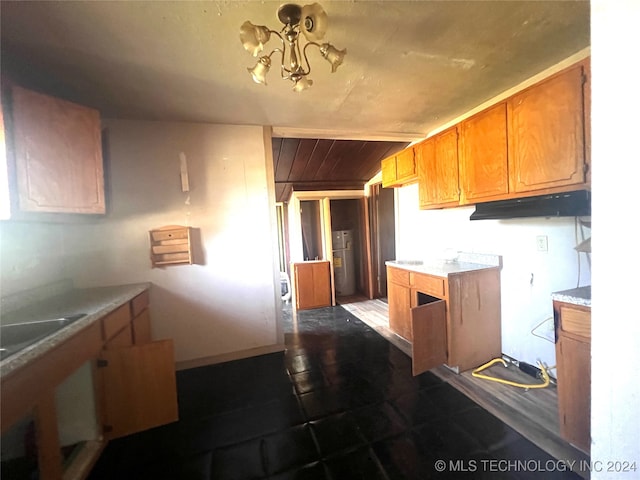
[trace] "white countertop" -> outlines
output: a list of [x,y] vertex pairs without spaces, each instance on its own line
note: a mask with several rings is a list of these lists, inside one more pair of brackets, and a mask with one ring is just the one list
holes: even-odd
[[401,261],[386,261],[386,265],[419,273],[442,277],[446,277],[451,274],[461,273],[471,271],[499,267],[492,265],[479,264],[467,262],[431,262],[419,264],[412,263],[408,263]]
[[446,277],[451,274],[461,273],[470,271],[494,268],[500,268],[502,261],[501,256],[490,254],[480,254],[459,252],[457,261],[449,261],[441,259],[433,259],[421,261],[403,260],[396,260],[384,262],[386,265],[419,273],[442,277]]
[[65,341],[79,331],[113,311],[150,287],[150,283],[133,284],[69,290],[49,298],[40,299],[24,306],[3,314],[1,320],[3,324],[7,324],[63,317],[80,313],[86,313],[84,317],[64,327],[50,335],[32,344],[0,361],[0,377],[4,376]]
[[551,293],[552,300],[568,303],[576,305],[586,306],[591,307],[591,286],[585,286],[572,289],[561,291]]

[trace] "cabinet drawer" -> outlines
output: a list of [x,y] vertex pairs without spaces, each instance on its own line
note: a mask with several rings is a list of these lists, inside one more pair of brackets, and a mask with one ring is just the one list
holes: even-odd
[[129,326],[130,320],[130,308],[128,303],[123,305],[102,319],[102,324],[103,340],[108,340],[123,329],[124,327]]
[[560,309],[560,313],[561,329],[566,332],[571,333],[590,339],[591,337],[591,321],[590,312],[562,306]]
[[411,272],[411,285],[418,291],[442,298],[444,295],[444,279],[442,278],[423,274],[419,274]]
[[186,228],[178,228],[171,230],[155,230],[151,232],[152,239],[155,241],[165,241],[183,239],[188,239],[188,233]]
[[410,272],[406,270],[389,267],[387,271],[388,280],[395,283],[407,286],[411,285],[410,284]]
[[149,303],[149,295],[148,291],[144,291],[144,292],[135,297],[131,302],[131,317],[134,318],[138,316],[142,311],[148,307]]

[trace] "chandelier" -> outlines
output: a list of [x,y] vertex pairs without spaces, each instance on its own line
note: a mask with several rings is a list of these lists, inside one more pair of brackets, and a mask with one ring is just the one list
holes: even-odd
[[[255,57],[263,50],[272,33],[280,39],[282,46],[275,48],[267,55],[262,55],[255,66],[247,69],[256,83],[266,85],[266,76],[272,64],[272,56],[277,53],[281,63],[280,72],[282,78],[293,82],[293,90],[298,92],[309,88],[314,82],[307,76],[312,72],[307,55],[307,48],[311,46],[318,48],[320,53],[331,65],[331,71],[335,72],[344,59],[347,49],[339,50],[329,43],[316,43],[324,37],[327,27],[327,14],[319,3],[302,6],[294,4],[284,4],[279,7],[277,14],[278,19],[285,25],[279,33],[264,26],[253,25],[250,21],[246,21],[242,24],[240,32],[240,39],[245,49]],[[304,46],[300,45],[300,32],[306,39]]]

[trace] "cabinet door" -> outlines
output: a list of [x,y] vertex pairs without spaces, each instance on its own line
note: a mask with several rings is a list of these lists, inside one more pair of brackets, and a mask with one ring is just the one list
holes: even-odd
[[388,295],[389,317],[389,326],[392,331],[410,342],[412,341],[410,318],[411,306],[411,292],[409,287],[392,282],[388,282]]
[[461,203],[465,204],[472,203],[480,199],[508,194],[507,122],[506,103],[500,103],[463,122],[460,127],[461,140],[460,145],[460,167]]
[[296,291],[296,307],[298,310],[318,308],[331,305],[331,295],[330,274],[329,261],[324,262],[307,262],[294,264],[294,271]]
[[382,183],[383,187],[392,187],[396,185],[397,176],[396,167],[396,162],[395,157],[389,157],[381,161],[381,165]]
[[419,203],[420,208],[426,208],[437,203],[436,179],[437,175],[435,159],[435,141],[432,137],[418,144],[415,148],[418,175]]
[[83,106],[13,86],[12,93],[12,112],[19,210],[30,212],[51,212],[95,214],[105,212],[104,182],[100,122],[99,112]]
[[568,70],[513,96],[510,100],[510,144],[509,161],[511,188],[512,192],[524,192],[585,184],[585,159],[583,95],[583,68],[579,65]]
[[411,322],[410,326],[412,334],[412,372],[414,376],[424,372],[447,362],[446,353],[447,338],[446,335],[446,314],[445,301],[440,300],[435,302],[430,303],[411,309]]
[[163,340],[144,345],[103,351],[100,356],[107,364],[99,370],[101,376],[103,400],[103,421],[105,428],[105,434],[109,439],[116,438],[172,422],[178,420],[178,411],[173,344],[172,340]]
[[437,200],[440,205],[449,204],[457,204],[459,201],[459,185],[457,131],[455,127],[440,134],[435,137],[435,153],[437,177]]
[[562,437],[574,445],[588,453],[590,446],[590,427],[591,359],[590,344],[561,334],[556,345],[558,386],[558,405],[560,421],[560,430]]
[[457,129],[454,127],[423,142],[416,147],[418,154],[418,171],[420,208],[438,208],[457,205],[459,201]]
[[416,168],[413,148],[408,148],[396,154],[396,172],[398,183],[404,184],[415,180],[416,176]]

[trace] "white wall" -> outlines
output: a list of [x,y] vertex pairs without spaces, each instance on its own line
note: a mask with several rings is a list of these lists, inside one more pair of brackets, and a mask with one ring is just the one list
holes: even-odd
[[[640,20],[640,3],[635,0],[592,0],[592,25],[593,45],[592,68],[593,109],[592,126],[593,188],[593,218],[596,234],[593,240],[594,260],[593,264],[591,425],[592,437],[591,457],[598,467],[592,474],[592,479],[631,479],[640,477],[640,409],[640,321],[638,313],[638,290],[637,273],[640,269],[638,250],[638,226],[635,220],[638,203],[638,180],[640,176],[640,155],[638,151],[638,115],[640,104],[636,63],[628,60],[637,57],[637,47],[640,43],[638,24]],[[608,462],[626,462],[636,470],[619,471],[621,464]]]
[[[497,254],[503,256],[503,267],[501,272],[502,332],[502,353],[535,365],[538,358],[550,365],[555,365],[555,347],[553,343],[539,338],[530,333],[535,326],[548,319],[543,325],[553,328],[551,292],[577,287],[590,284],[590,271],[585,254],[578,255],[573,248],[576,244],[574,218],[542,218],[470,221],[469,217],[474,210],[474,206],[439,210],[419,210],[417,183],[397,190],[396,197],[396,251],[398,259],[423,259],[444,258],[445,249],[468,252]],[[537,252],[536,239],[538,235],[548,236],[548,252]]]
[[5,221],[0,221],[0,295],[4,297],[14,293],[49,284],[68,277],[65,255],[64,240],[68,227],[62,224]]
[[[261,127],[126,121],[106,121],[109,130],[110,202],[106,218],[87,225],[55,225],[2,222],[2,265],[3,295],[64,278],[71,278],[78,287],[87,287],[152,281],[151,300],[152,331],[154,338],[173,338],[178,362],[262,348],[279,348],[284,342],[279,322],[280,310],[273,173],[268,154],[272,147],[264,143],[271,138]],[[191,226],[199,230],[204,257],[202,264],[151,269],[148,230],[174,224]],[[184,151],[188,162],[191,190],[187,195],[181,191],[179,153]]]

